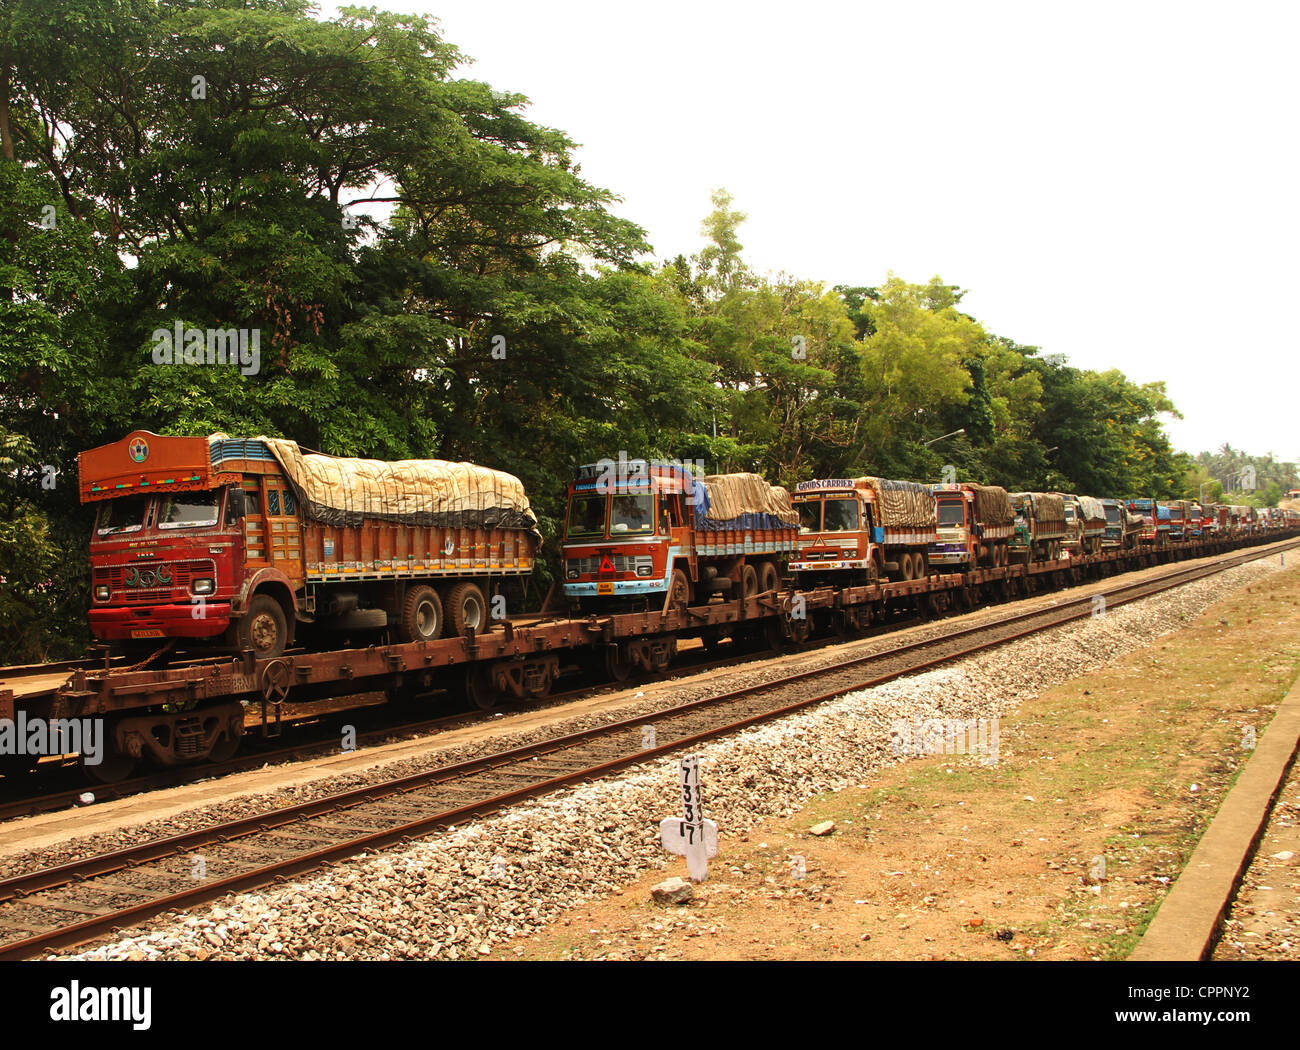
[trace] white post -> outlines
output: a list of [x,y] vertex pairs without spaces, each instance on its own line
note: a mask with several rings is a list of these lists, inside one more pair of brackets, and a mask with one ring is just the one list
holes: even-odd
[[668,852],[685,857],[689,876],[693,882],[703,882],[707,877],[707,860],[718,853],[718,836],[716,823],[703,817],[698,756],[690,755],[681,759],[681,793],[684,816],[665,818],[661,823],[661,839]]

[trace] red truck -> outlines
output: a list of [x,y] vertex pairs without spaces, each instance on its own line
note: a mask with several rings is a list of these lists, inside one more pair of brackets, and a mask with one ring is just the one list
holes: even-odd
[[296,624],[313,623],[340,631],[394,626],[403,640],[433,640],[443,633],[444,615],[457,635],[490,628],[486,591],[531,572],[540,536],[521,483],[513,476],[473,465],[421,459],[388,463],[306,453],[293,442],[275,438],[168,437],[138,430],[117,442],[79,454],[80,499],[99,506],[90,543],[92,586],[91,628],[96,638],[116,644],[165,639],[219,639],[261,658],[278,656],[293,641]]

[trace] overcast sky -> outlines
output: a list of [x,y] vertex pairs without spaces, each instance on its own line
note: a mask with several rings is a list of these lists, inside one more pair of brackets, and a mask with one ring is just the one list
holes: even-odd
[[1169,423],[1176,446],[1194,452],[1223,444],[1300,460],[1300,340],[1294,323],[1300,220],[1297,138],[1299,5],[1276,3],[988,3],[678,2],[633,5],[603,0],[373,0],[382,9],[424,12],[440,19],[445,37],[476,61],[461,73],[530,97],[529,119],[564,130],[578,143],[583,176],[625,198],[616,210],[646,228],[658,258],[697,251],[712,188],[726,187],[749,218],[740,233],[751,268],[838,283],[876,284],[890,272],[919,283],[936,274],[968,290],[963,306],[995,332],[1093,369],[1118,367],[1138,382],[1163,380],[1186,421]]

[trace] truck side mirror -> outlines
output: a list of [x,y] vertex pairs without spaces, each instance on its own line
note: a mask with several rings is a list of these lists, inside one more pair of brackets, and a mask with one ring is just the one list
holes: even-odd
[[241,486],[235,485],[228,490],[226,520],[229,525],[245,517],[247,513],[247,505],[246,492]]

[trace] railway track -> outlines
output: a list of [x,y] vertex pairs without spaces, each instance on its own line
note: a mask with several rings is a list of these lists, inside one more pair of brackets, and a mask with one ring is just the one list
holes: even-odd
[[[401,842],[633,764],[801,710],[853,691],[926,670],[1095,614],[1095,595],[1086,595],[986,622],[846,659],[830,667],[797,672],[772,681],[718,693],[665,710],[440,767],[252,817],[231,821],[0,881],[0,959],[26,958],[93,938],[172,908],[181,908],[306,872],[365,851]],[[1256,550],[1144,580],[1117,585],[1104,591],[1108,610],[1214,575],[1262,556]],[[654,725],[656,746],[642,747],[642,729]]]

